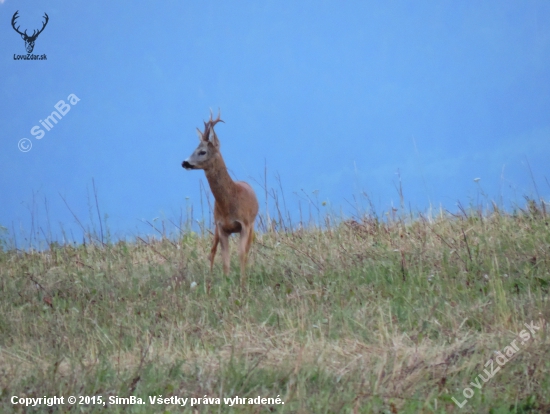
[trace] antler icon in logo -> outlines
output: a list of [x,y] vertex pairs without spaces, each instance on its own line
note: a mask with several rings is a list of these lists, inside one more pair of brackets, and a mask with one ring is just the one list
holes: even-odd
[[17,33],[19,33],[25,42],[25,47],[28,54],[33,52],[35,42],[39,34],[43,31],[47,24],[49,20],[47,13],[44,13],[45,22],[40,30],[34,30],[32,35],[28,37],[26,29],[24,33],[19,30],[19,25],[16,29],[15,25],[18,17],[18,11],[16,11],[12,18],[12,26]]

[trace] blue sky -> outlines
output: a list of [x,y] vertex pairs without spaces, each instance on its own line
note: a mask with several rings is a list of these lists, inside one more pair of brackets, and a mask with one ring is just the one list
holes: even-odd
[[[261,185],[267,164],[269,187],[277,187],[274,174],[279,174],[289,210],[296,215],[298,202],[308,195],[352,214],[348,202],[364,190],[380,212],[399,204],[398,185],[400,177],[408,210],[424,211],[431,206],[456,211],[457,202],[467,205],[478,202],[480,193],[508,207],[524,203],[523,196],[550,198],[550,3],[546,1],[347,1],[227,1],[89,2],[0,0],[0,166],[0,224],[15,233],[49,227],[58,235],[61,226],[80,241],[82,232],[62,198],[84,224],[96,216],[92,179],[96,186],[101,215],[107,214],[110,231],[117,237],[154,232],[140,221],[159,217],[176,221],[190,205],[200,211],[200,179],[206,185],[203,171],[184,171],[180,164],[197,146],[196,130],[208,116],[210,108],[220,110],[225,123],[217,127],[223,155],[233,177],[252,183],[263,207],[265,198]],[[19,10],[17,25],[31,33],[42,26],[44,12],[49,16],[48,25],[35,41],[34,55],[46,54],[47,61],[14,60],[14,55],[25,54],[24,42],[11,26],[12,15]],[[80,100],[39,140],[29,132],[55,110],[54,105],[73,94]],[[32,145],[30,152],[19,151],[18,142],[26,137]]]

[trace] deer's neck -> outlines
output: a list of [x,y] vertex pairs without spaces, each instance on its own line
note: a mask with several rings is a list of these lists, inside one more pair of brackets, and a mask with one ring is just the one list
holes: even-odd
[[234,197],[234,191],[235,183],[230,176],[227,170],[227,168],[221,154],[218,154],[216,159],[212,166],[209,169],[205,170],[206,177],[209,183],[210,188],[217,203],[224,209],[229,206]]

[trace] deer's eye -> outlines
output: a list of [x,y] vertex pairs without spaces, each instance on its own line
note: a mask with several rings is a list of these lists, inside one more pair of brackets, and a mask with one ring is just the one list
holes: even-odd
[[199,154],[201,156],[206,154],[206,151],[200,151]]

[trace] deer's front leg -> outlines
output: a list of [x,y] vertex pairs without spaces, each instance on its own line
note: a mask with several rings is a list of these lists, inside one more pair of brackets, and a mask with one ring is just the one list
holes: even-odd
[[230,261],[229,238],[229,234],[225,233],[222,229],[218,227],[219,240],[221,245],[222,252],[223,270],[225,275],[229,275],[230,265]]
[[213,243],[209,257],[210,261],[210,272],[212,272],[213,268],[214,259],[217,251],[218,242],[219,242],[218,228],[217,224],[216,224],[214,232],[214,238]]

